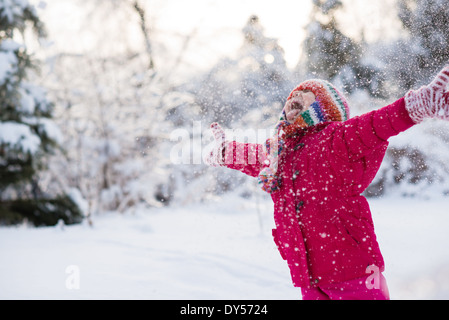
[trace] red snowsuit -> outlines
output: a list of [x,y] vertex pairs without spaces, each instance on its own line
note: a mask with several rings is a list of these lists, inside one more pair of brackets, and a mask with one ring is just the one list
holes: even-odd
[[[355,279],[368,275],[366,267],[374,265],[380,271],[384,271],[384,261],[377,242],[370,210],[367,200],[361,195],[374,178],[381,164],[388,145],[387,139],[411,127],[414,123],[409,116],[403,98],[390,105],[343,122],[335,122],[320,124],[306,129],[296,137],[287,139],[279,160],[279,171],[283,177],[281,191],[273,193],[275,228],[272,235],[282,257],[288,262],[294,287],[308,288]],[[257,177],[262,168],[268,165],[262,145],[227,142],[225,150],[226,167],[238,170],[253,177]]]

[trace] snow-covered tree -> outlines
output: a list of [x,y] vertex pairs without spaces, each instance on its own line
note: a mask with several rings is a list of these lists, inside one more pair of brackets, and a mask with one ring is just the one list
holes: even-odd
[[264,108],[270,107],[270,110],[279,110],[279,107],[271,108],[273,104],[283,103],[291,89],[291,73],[286,64],[283,50],[275,39],[265,36],[263,27],[257,16],[251,16],[242,31],[243,35],[243,44],[234,59],[227,58],[217,63],[205,77],[196,93],[196,99],[201,108],[206,121],[219,121],[225,125],[235,123],[251,110],[256,109],[265,113],[265,118],[273,116],[273,114],[264,112]]
[[[447,1],[443,0],[432,0],[428,1],[420,0],[397,0],[398,13],[398,17],[401,22],[403,27],[408,32],[408,37],[400,40],[395,44],[391,45],[389,49],[391,53],[385,56],[386,59],[389,63],[393,75],[398,81],[402,91],[425,83],[443,66],[449,62],[449,6]],[[402,52],[398,56],[397,52]]]
[[[399,97],[409,90],[418,88],[422,85],[429,83],[440,69],[449,62],[449,7],[447,1],[397,0],[397,14],[406,32],[392,42],[379,43],[379,58],[384,60],[387,78],[388,88],[392,97]],[[447,165],[448,153],[447,123],[437,120],[429,120],[397,138],[391,143],[385,160],[378,175],[368,192],[373,194],[397,191],[403,194],[412,195],[420,195],[441,192],[447,194],[448,177],[449,169]]]
[[307,26],[307,34],[304,44],[304,53],[299,65],[300,73],[305,73],[309,77],[314,77],[326,79],[341,84],[347,93],[351,93],[357,89],[366,90],[371,96],[380,96],[382,92],[383,75],[380,69],[368,59],[364,59],[366,44],[362,42],[358,42],[345,35],[340,29],[336,17],[336,12],[343,7],[343,2],[336,0],[312,0],[313,4],[313,9],[311,13],[311,21]]
[[342,6],[341,1],[323,1],[313,0],[313,10],[311,14],[312,18],[307,28],[307,37],[304,43],[304,47],[307,58],[307,69],[310,73],[315,75],[320,78],[331,79],[335,77],[341,69],[359,54],[355,43],[348,37],[343,34],[338,28],[334,14],[336,10]]
[[47,194],[40,186],[38,173],[45,168],[45,156],[51,152],[60,140],[59,130],[52,120],[53,105],[46,97],[45,90],[31,82],[33,72],[36,68],[36,64],[28,54],[26,45],[19,40],[30,24],[38,37],[44,36],[45,31],[34,7],[25,0],[1,0],[0,5],[0,223],[17,223],[25,219],[37,225],[46,224],[56,224],[60,218],[66,223],[79,222],[81,218],[80,211],[74,202],[65,194],[53,195]]
[[[278,120],[285,100],[295,84],[292,80],[292,74],[286,64],[282,47],[278,44],[278,40],[265,35],[263,25],[258,16],[251,15],[242,29],[242,44],[234,56],[222,59],[203,75],[197,76],[184,86],[185,90],[191,93],[193,100],[182,107],[178,109],[178,118],[187,119],[188,124],[192,125],[192,120],[200,121],[203,125],[203,130],[206,132],[210,123],[217,120],[224,128],[233,129],[234,136],[228,138],[240,140],[251,141],[264,138],[255,134],[249,136],[243,131],[260,129],[266,134],[272,129]],[[187,168],[175,167],[176,175],[179,176],[179,170],[183,170],[182,175],[189,184],[197,186],[196,190],[202,190],[202,194],[197,191],[194,197],[204,199],[211,195],[231,191],[248,195],[248,190],[254,187],[254,181],[238,173],[228,172],[221,174],[219,170],[209,170],[205,165]],[[185,127],[193,138],[195,133],[190,128]],[[208,142],[203,140],[204,145]]]
[[191,95],[179,91],[169,75],[176,74],[175,67],[171,67],[171,61],[166,59],[159,65],[162,44],[152,40],[150,30],[151,20],[148,14],[148,1],[130,1],[78,0],[78,4],[81,22],[77,33],[98,39],[93,46],[75,48],[76,54],[64,48],[49,48],[47,59],[49,63],[46,69],[48,73],[45,82],[51,96],[56,105],[55,112],[62,131],[65,150],[64,157],[51,158],[53,171],[66,173],[58,182],[66,188],[77,188],[88,204],[87,213],[92,218],[98,213],[113,211],[123,212],[139,204],[153,206],[167,205],[173,198],[173,186],[172,165],[170,159],[170,131],[185,125],[190,116],[185,110],[192,99]]

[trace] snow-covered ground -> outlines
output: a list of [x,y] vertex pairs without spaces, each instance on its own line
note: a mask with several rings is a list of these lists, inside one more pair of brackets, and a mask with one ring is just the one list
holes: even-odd
[[[175,208],[143,209],[123,214],[112,213],[94,217],[94,225],[60,226],[36,229],[24,226],[0,228],[0,299],[225,299],[300,299],[300,289],[292,287],[287,266],[280,256],[271,238],[272,218],[272,203],[263,201],[255,202],[230,196],[207,204],[179,206]],[[448,199],[421,200],[390,197],[377,200],[370,200],[377,233],[387,266],[386,276],[392,299],[449,299],[449,220]]]

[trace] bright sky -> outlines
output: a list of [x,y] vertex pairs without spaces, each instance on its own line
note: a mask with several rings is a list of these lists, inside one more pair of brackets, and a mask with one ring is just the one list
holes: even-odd
[[243,38],[240,32],[252,14],[259,16],[260,21],[266,32],[266,36],[279,39],[280,45],[284,48],[287,62],[292,65],[296,64],[299,56],[301,40],[303,36],[303,28],[307,23],[311,6],[308,0],[297,1],[285,0],[270,1],[262,0],[229,0],[225,1],[205,0],[197,0],[185,1],[171,0],[165,2],[166,6],[157,20],[158,27],[166,30],[170,29],[187,34],[196,28],[198,41],[204,44],[208,53],[214,55],[222,55],[232,54],[242,43]]
[[[177,55],[187,36],[192,36],[183,59],[190,62],[193,67],[206,68],[223,56],[233,55],[243,42],[241,30],[252,14],[258,15],[268,37],[276,38],[284,49],[287,62],[290,67],[294,67],[298,61],[304,34],[304,29],[310,18],[311,0],[226,0],[141,0],[146,6],[152,38],[164,44],[164,56]],[[79,33],[83,15],[78,11],[81,1],[69,0],[46,0],[47,6],[40,10],[40,15],[50,32],[50,40],[67,51],[71,49],[80,51],[99,44],[99,40],[95,38],[96,27],[92,26],[90,33]],[[393,28],[387,23],[394,13],[393,9],[394,0],[363,1],[359,0],[345,0],[345,9],[339,21],[350,36],[359,36],[362,29],[367,40],[373,40],[380,36],[391,37]],[[116,21],[115,28],[122,27],[123,21]],[[38,4],[42,0],[30,0],[31,3]],[[103,42],[105,35],[97,35]],[[139,33],[135,28],[128,33]],[[126,40],[132,42],[132,35]],[[111,28],[111,38],[115,36]]]
[[[154,8],[160,7],[155,10],[155,27],[161,30],[171,30],[187,35],[196,30],[195,37],[197,46],[192,44],[192,48],[204,48],[205,53],[195,52],[201,62],[216,56],[233,54],[242,43],[242,35],[240,31],[253,13],[258,16],[267,36],[278,39],[280,46],[284,48],[286,61],[290,67],[294,67],[298,61],[305,32],[305,27],[310,21],[310,14],[312,7],[312,0],[229,0],[225,1],[219,0],[164,0]],[[363,30],[366,41],[372,41],[395,36],[395,31],[399,28],[399,24],[394,25],[395,12],[394,7],[397,0],[380,0],[374,1],[350,0],[343,0],[345,4],[344,10],[340,13],[339,22],[349,36],[354,37],[360,37]]]

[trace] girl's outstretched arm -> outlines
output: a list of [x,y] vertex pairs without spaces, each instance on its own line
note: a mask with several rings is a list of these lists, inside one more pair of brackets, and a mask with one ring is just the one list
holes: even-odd
[[226,141],[225,133],[218,123],[212,123],[211,128],[215,140],[211,151],[207,153],[204,159],[205,163],[211,166],[221,166],[240,171],[250,176],[257,177],[263,167],[269,166],[266,155],[261,144],[251,143],[242,143],[234,141]]
[[356,161],[361,158],[371,153],[380,147],[385,146],[389,138],[398,134],[410,128],[415,124],[410,117],[406,109],[404,97],[387,106],[350,119],[338,125],[332,135],[332,149],[336,156],[352,161]]
[[447,92],[447,86],[449,83],[449,67],[445,67],[428,86],[424,86],[417,90],[411,90],[402,98],[392,104],[382,108],[351,119],[343,123],[336,129],[340,133],[334,136],[339,138],[334,139],[334,150],[338,150],[338,155],[350,159],[357,159],[366,155],[374,150],[379,146],[386,143],[389,138],[396,135],[421,122],[426,118],[436,118],[445,120],[449,120],[449,92]]

